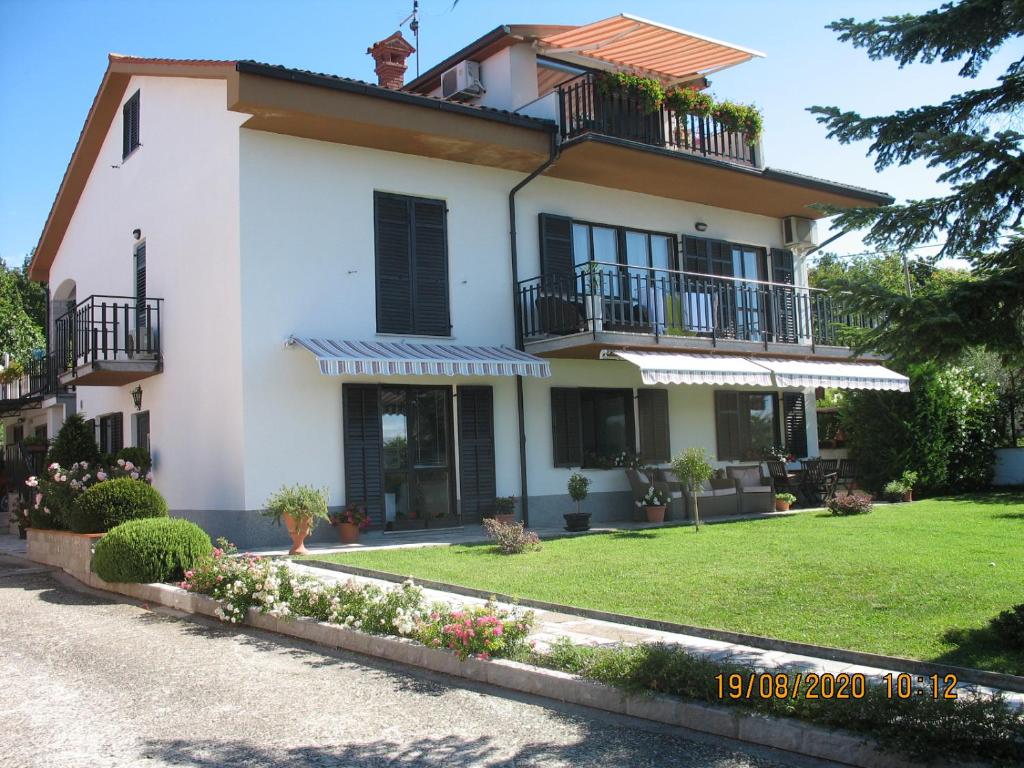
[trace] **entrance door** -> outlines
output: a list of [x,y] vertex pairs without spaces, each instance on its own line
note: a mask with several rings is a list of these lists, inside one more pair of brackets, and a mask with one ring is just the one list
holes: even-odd
[[454,476],[452,454],[452,408],[450,387],[381,386],[382,461],[384,472],[384,519],[386,529],[397,530],[453,526],[461,523],[454,501]]

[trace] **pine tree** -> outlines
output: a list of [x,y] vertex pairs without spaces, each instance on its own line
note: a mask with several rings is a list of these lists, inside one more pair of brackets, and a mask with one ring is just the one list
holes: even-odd
[[[838,212],[834,226],[846,229],[867,229],[865,243],[902,253],[942,236],[946,243],[932,259],[962,257],[971,264],[972,279],[931,285],[909,297],[893,286],[845,279],[831,281],[851,309],[884,317],[881,326],[857,337],[858,350],[872,349],[911,361],[950,361],[972,346],[983,346],[1010,361],[1024,359],[1024,159],[1020,126],[1024,102],[1024,57],[1013,62],[992,87],[956,93],[941,104],[916,107],[883,116],[866,117],[834,107],[811,107],[832,137],[844,144],[868,139],[877,170],[921,160],[941,170],[937,179],[952,186],[950,193],[874,209],[858,208]],[[893,58],[901,67],[911,63],[961,62],[960,77],[974,79],[996,50],[1008,43],[1016,44],[1024,33],[1024,0],[960,0],[920,15],[900,15],[860,23],[846,17],[828,26],[845,42],[866,50],[871,59]]]

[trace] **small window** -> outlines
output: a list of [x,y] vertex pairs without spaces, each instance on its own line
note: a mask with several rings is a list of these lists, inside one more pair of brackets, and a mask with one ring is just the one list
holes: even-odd
[[135,438],[134,443],[135,447],[141,448],[150,451],[150,415],[148,411],[136,413],[134,417],[135,425],[134,436]]
[[98,442],[101,454],[114,455],[123,448],[123,413],[114,413],[101,416],[98,421]]
[[618,466],[623,453],[635,453],[633,395],[632,389],[552,388],[552,422],[554,461],[555,466],[580,466],[587,468],[607,469]]
[[124,159],[140,145],[140,91],[136,91],[123,105],[123,152],[122,159]]
[[778,398],[777,393],[733,391],[715,391],[715,410],[718,460],[762,460],[769,450],[781,444],[778,417]]

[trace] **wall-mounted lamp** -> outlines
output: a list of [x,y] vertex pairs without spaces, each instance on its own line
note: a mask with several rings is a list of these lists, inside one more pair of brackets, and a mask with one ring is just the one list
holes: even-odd
[[705,232],[709,226],[705,222],[699,221],[694,224],[696,230],[699,232]]
[[142,401],[143,391],[141,387],[142,386],[138,386],[130,392],[136,410],[140,412],[142,405]]
[[137,241],[141,239],[141,229],[137,228],[133,230],[132,234],[135,240]]

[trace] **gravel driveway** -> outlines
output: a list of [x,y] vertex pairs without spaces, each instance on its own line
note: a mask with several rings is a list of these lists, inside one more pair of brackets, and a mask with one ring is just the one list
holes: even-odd
[[40,569],[21,568],[0,561],[0,765],[22,768],[128,766],[542,766],[741,766],[822,765],[812,761],[786,760],[724,741],[687,735],[682,732],[421,672],[343,652],[333,652],[263,633],[105,599],[68,588]]

